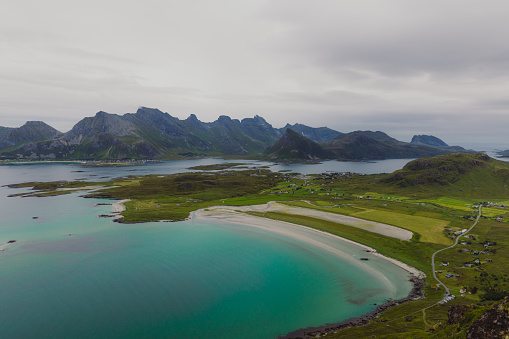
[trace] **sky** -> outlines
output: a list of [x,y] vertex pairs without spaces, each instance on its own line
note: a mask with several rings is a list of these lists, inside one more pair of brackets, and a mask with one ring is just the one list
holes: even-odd
[[29,120],[41,120],[64,132],[82,119],[101,111],[117,114],[133,113],[141,106],[157,108],[183,120],[193,113],[202,121],[213,121],[223,114],[238,119],[260,115],[275,127],[282,127],[287,123],[301,123],[314,127],[325,126],[343,132],[358,130],[381,130],[402,141],[409,141],[414,134],[432,134],[451,144],[474,142],[508,143],[509,109],[509,19],[509,1],[447,0],[277,0],[272,1],[254,0],[160,0],[89,0],[85,1],[53,0],[3,0],[0,15],[0,126],[19,127]]

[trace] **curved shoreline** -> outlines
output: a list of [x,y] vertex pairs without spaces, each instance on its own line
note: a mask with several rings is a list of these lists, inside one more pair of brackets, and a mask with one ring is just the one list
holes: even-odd
[[[421,299],[424,297],[423,289],[426,275],[417,269],[395,259],[383,255],[379,253],[374,249],[368,246],[327,232],[296,224],[250,215],[243,212],[253,210],[261,210],[268,211],[272,207],[270,202],[266,206],[262,205],[240,206],[214,206],[193,211],[186,220],[193,219],[212,219],[230,223],[238,224],[265,229],[272,231],[279,225],[289,226],[307,230],[354,245],[373,255],[386,261],[406,271],[411,276],[408,280],[414,285],[406,298],[395,300],[390,300],[383,304],[379,305],[373,310],[366,313],[360,316],[354,317],[335,323],[330,323],[315,327],[302,328],[279,336],[280,339],[304,338],[312,338],[351,327],[367,325],[372,320],[378,317],[381,313],[394,306],[400,305],[404,303]],[[120,214],[125,208],[124,203],[131,199],[125,199],[112,204],[115,213],[122,217]],[[291,237],[298,238],[294,233],[280,228],[278,232]],[[330,251],[337,255],[341,255],[336,251],[330,250],[326,244],[318,245],[323,249]],[[372,271],[376,271],[373,267],[368,267]],[[378,275],[383,273],[377,271]],[[326,212],[317,211],[321,213],[328,213]]]
[[304,328],[296,330],[277,337],[281,339],[302,338],[313,338],[351,327],[367,325],[372,320],[378,317],[379,314],[394,306],[400,305],[404,303],[421,299],[424,297],[423,290],[426,275],[417,269],[395,259],[384,256],[371,247],[319,230],[304,226],[282,221],[274,220],[246,214],[240,211],[239,207],[225,206],[215,206],[202,209],[192,212],[192,218],[199,218],[220,220],[226,222],[239,224],[272,230],[270,226],[285,225],[289,225],[328,236],[357,246],[370,253],[399,267],[409,273],[410,276],[409,281],[414,285],[406,298],[395,300],[390,300],[383,304],[378,306],[373,310],[360,316],[354,317],[335,323],[329,323],[321,326]]
[[214,206],[193,211],[191,217],[220,219],[220,220],[244,225],[269,229],[271,225],[288,225],[321,234],[358,246],[376,256],[390,262],[408,272],[418,278],[424,278],[425,274],[417,269],[395,259],[387,257],[379,253],[374,249],[366,245],[320,230],[292,223],[255,216],[242,213],[242,209],[254,207],[252,206]]

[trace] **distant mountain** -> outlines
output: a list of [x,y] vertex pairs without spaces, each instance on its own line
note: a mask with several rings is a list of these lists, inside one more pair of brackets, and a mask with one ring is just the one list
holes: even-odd
[[[457,152],[458,148],[428,146],[422,144],[401,142],[380,131],[357,131],[349,133],[341,134],[337,136],[331,141],[317,144],[323,150],[319,152],[315,146],[315,153],[311,153],[317,158],[326,159],[351,160],[370,160],[385,159],[408,158],[419,158],[425,156],[432,156]],[[282,140],[279,140],[276,144],[265,152],[265,155],[273,159],[285,160],[288,156],[288,146],[285,152],[275,152],[273,147],[278,145],[281,149]],[[290,154],[305,154],[309,153],[309,144],[303,144],[306,148],[299,152],[295,147],[300,144],[295,142]],[[302,159],[311,157],[301,157]]]
[[414,135],[411,141],[411,143],[423,144],[424,145],[435,146],[439,147],[443,146],[447,147],[448,146],[445,142],[438,138],[434,136],[428,135]]
[[321,145],[298,133],[289,128],[287,128],[283,136],[271,146],[267,148],[264,154],[271,159],[286,160],[313,160],[330,158],[330,156]]
[[293,125],[288,124],[283,128],[279,129],[283,134],[288,128],[304,136],[313,141],[318,142],[327,142],[333,139],[342,133],[331,129],[327,127],[314,128],[297,123]]
[[16,128],[0,127],[0,149],[5,149],[31,142],[35,142],[55,138],[62,134],[61,132],[41,121],[28,121],[23,126]]
[[336,159],[371,160],[397,158],[417,158],[425,156],[432,156],[442,154],[450,153],[449,151],[438,148],[425,145],[413,144],[399,141],[380,131],[375,132],[369,131],[357,131],[340,135],[325,145],[325,149],[334,154]]
[[[135,113],[129,113],[121,116],[100,111],[95,116],[85,118],[76,124],[71,130],[60,137],[45,138],[38,142],[32,142],[10,150],[4,150],[2,155],[19,158],[86,159],[120,159],[133,158],[142,159],[173,158],[195,156],[215,156],[228,155],[243,156],[260,153],[279,139],[283,134],[282,130],[274,128],[259,116],[240,120],[221,115],[216,121],[209,123],[202,122],[193,114],[183,121],[157,109],[142,107]],[[322,128],[316,129],[301,125],[305,129],[319,139],[325,139],[331,130]],[[6,133],[0,128],[0,137]]]

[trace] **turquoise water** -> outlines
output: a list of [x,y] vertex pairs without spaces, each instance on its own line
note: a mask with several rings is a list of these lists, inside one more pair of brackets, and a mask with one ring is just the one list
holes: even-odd
[[[375,257],[370,257],[370,262],[360,262],[357,258],[368,255],[358,247],[299,227],[296,232],[312,242],[253,227],[206,220],[193,220],[175,223],[118,224],[97,215],[109,213],[112,206],[96,206],[101,200],[80,198],[77,194],[45,198],[7,198],[8,194],[21,191],[2,187],[0,191],[1,220],[0,244],[13,239],[16,243],[5,245],[0,257],[0,329],[3,337],[46,337],[63,338],[90,337],[127,338],[150,337],[207,338],[273,338],[300,328],[336,322],[365,313],[389,298],[395,299],[407,296],[411,286],[404,271]],[[66,164],[0,168],[0,184],[31,180],[35,177],[65,179],[76,174]],[[326,248],[343,251],[336,255]],[[103,175],[105,170],[99,169],[95,176]]]

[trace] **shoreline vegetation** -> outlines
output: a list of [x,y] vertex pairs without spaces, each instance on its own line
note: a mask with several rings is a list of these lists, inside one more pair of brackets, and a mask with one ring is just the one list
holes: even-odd
[[[232,166],[203,168],[212,172],[194,172],[166,175],[129,176],[99,183],[87,182],[25,183],[9,187],[32,187],[35,192],[21,196],[49,196],[54,193],[65,194],[87,186],[103,185],[83,197],[114,199],[113,207],[117,222],[124,223],[185,220],[191,216],[222,218],[226,221],[259,227],[278,221],[323,232],[365,246],[371,253],[404,265],[415,272],[413,279],[414,288],[408,297],[381,305],[367,315],[316,328],[301,329],[287,334],[284,338],[324,335],[331,337],[418,337],[434,335],[466,334],[487,307],[509,295],[509,237],[506,230],[509,213],[504,209],[509,203],[509,164],[488,157],[480,153],[475,155],[456,154],[415,160],[406,165],[403,169],[390,174],[364,175],[349,173],[324,173],[313,175],[301,175],[297,173],[273,172],[264,168],[248,169]],[[462,248],[440,252],[436,259],[438,267],[431,267],[432,254],[453,242],[459,231],[470,227],[480,204],[484,206],[482,218],[471,237],[462,242]],[[428,278],[434,271],[443,279],[447,279],[447,285],[457,298],[445,304],[439,304],[445,291]],[[451,305],[471,307],[455,322],[451,322],[450,313]],[[376,224],[389,226],[375,234]],[[67,192],[60,188],[73,188]]]

